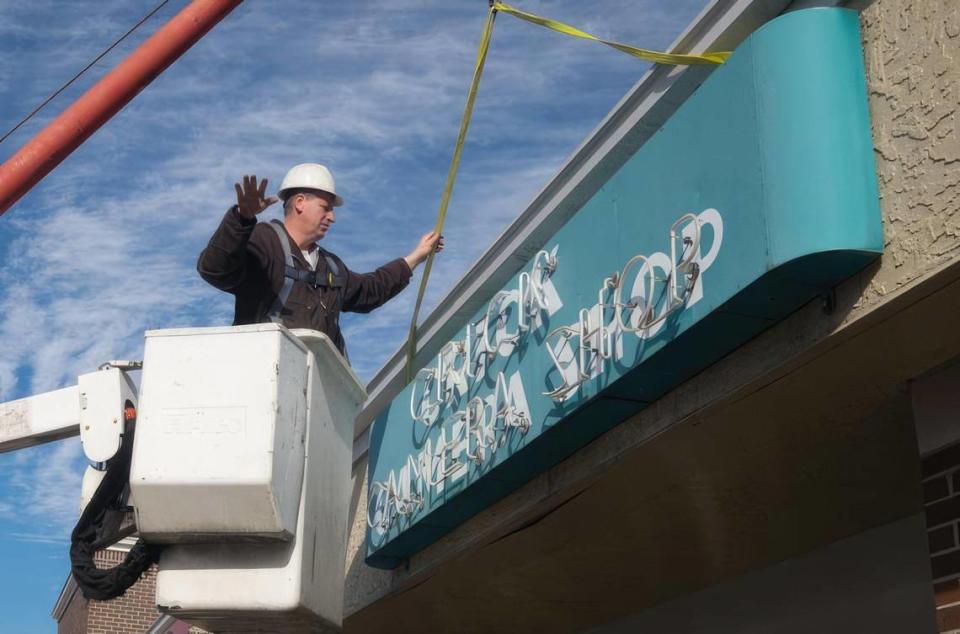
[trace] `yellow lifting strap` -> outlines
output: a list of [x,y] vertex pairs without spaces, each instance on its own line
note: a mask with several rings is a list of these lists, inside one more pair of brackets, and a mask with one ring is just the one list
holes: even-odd
[[[455,181],[461,156],[490,42],[495,17],[498,10],[522,19],[571,36],[599,42],[639,58],[656,63],[673,65],[722,64],[730,56],[731,52],[715,52],[695,55],[672,54],[642,49],[599,38],[569,25],[519,10],[498,0],[491,2],[481,39],[472,80],[442,198],[434,230],[441,234]],[[417,324],[434,258],[433,252],[427,258],[416,301],[408,335],[404,382],[409,383],[413,378],[413,365],[417,342]]]
[[623,52],[645,60],[661,64],[674,65],[723,64],[732,53],[728,52],[719,52],[705,53],[701,55],[664,53],[635,47],[599,38],[572,26],[520,10],[498,0],[493,3],[493,9],[507,13],[529,22],[540,25],[558,32],[575,37],[599,42]]
[[[435,231],[441,234],[444,223],[470,121],[477,92],[486,58],[496,13],[496,9],[491,5],[482,35],[472,80],[447,178],[441,199],[438,215],[435,225]],[[417,345],[416,327],[435,253],[431,252],[427,258],[417,297],[408,335],[406,364],[404,377],[406,383],[412,382],[413,362]]]

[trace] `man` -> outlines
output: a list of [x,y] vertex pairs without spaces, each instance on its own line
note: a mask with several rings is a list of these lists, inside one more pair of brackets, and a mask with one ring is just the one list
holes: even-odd
[[295,166],[286,175],[277,194],[284,207],[284,222],[257,222],[256,216],[279,199],[265,196],[268,181],[264,178],[258,185],[256,175],[244,176],[242,184],[236,183],[237,204],[229,209],[198,260],[197,269],[202,278],[215,287],[235,295],[234,325],[275,322],[290,328],[309,328],[326,333],[345,357],[346,346],[338,323],[341,311],[366,313],[382,305],[407,286],[414,270],[433,250],[442,251],[443,239],[434,230],[425,234],[410,254],[387,263],[370,273],[358,274],[348,269],[341,259],[318,245],[336,220],[335,207],[342,205],[343,199],[336,193],[333,177],[324,165],[308,163]]

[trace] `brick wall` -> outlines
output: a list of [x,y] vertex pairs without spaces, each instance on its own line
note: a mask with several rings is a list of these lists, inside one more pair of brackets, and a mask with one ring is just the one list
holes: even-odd
[[[157,570],[155,564],[144,573],[139,581],[126,591],[123,596],[107,601],[89,601],[87,627],[86,634],[132,634],[146,632],[161,615],[155,605],[155,586]],[[124,552],[108,550],[98,552],[95,557],[95,562],[99,568],[112,567],[121,562],[125,556]]]
[[925,456],[922,463],[923,491],[936,604],[937,608],[937,618],[940,632],[951,632],[960,630],[960,443],[956,443]]

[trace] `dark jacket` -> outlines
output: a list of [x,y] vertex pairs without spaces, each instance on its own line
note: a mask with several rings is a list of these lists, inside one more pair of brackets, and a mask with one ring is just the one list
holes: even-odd
[[[241,217],[235,205],[229,209],[197,261],[197,269],[202,278],[215,287],[235,295],[235,310],[234,325],[270,322],[268,314],[284,282],[284,254],[276,232],[263,223]],[[309,328],[326,333],[341,352],[345,354],[345,345],[339,325],[339,315],[341,311],[366,313],[382,305],[406,287],[412,275],[410,268],[402,258],[391,261],[370,273],[358,274],[349,270],[337,256],[326,252],[331,256],[344,276],[344,288],[315,287],[309,283],[300,281],[294,283],[281,315],[283,325],[289,328]],[[288,235],[291,251],[297,269],[310,270],[299,248]],[[321,279],[327,279],[328,264],[322,253],[316,268],[322,273]]]

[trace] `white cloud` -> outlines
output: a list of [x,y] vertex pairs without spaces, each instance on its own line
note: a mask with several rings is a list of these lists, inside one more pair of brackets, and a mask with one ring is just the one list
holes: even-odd
[[0,471],[6,485],[0,492],[0,516],[8,528],[4,533],[9,540],[50,543],[65,543],[69,538],[69,533],[78,518],[80,487],[82,476],[82,451],[78,440],[74,439],[56,443],[50,446],[33,448],[20,452],[29,459],[11,460],[8,464],[0,463]]

